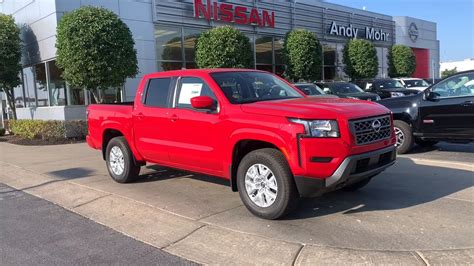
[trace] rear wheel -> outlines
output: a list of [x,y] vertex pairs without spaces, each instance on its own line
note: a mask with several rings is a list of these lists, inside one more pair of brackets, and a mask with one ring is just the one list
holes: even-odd
[[137,166],[134,161],[133,154],[130,149],[124,137],[115,137],[109,141],[106,150],[106,159],[107,167],[109,174],[113,180],[119,183],[127,183],[132,181],[136,179],[139,175],[140,170],[140,166]]
[[411,126],[405,122],[400,120],[395,120],[394,123],[394,128],[396,136],[396,142],[397,152],[398,154],[402,154],[406,153],[411,150],[412,147],[414,142],[414,138],[413,138]]
[[266,148],[253,151],[247,154],[242,160],[239,165],[237,173],[237,183],[240,196],[246,208],[256,216],[267,219],[277,219],[289,213],[297,204],[299,197],[294,181],[293,176],[285,158],[281,152],[275,149]]

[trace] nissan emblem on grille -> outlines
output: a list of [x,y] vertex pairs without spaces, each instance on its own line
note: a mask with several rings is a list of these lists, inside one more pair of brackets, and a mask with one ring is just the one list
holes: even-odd
[[372,127],[375,132],[379,132],[381,127],[381,123],[380,120],[377,119],[372,122]]
[[379,117],[369,118],[350,121],[355,135],[356,145],[363,145],[372,143],[390,138],[391,134],[391,121],[389,116],[383,116]]

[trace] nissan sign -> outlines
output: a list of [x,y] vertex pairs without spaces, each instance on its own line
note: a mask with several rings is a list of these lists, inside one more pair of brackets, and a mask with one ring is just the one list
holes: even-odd
[[275,12],[263,9],[261,10],[255,8],[232,4],[233,3],[223,3],[207,0],[205,5],[202,0],[194,0],[194,16],[197,18],[203,18],[209,21],[211,20],[234,23],[244,25],[251,25],[261,27],[268,27],[275,28]]
[[418,28],[415,23],[412,22],[409,26],[408,32],[409,38],[412,40],[410,41],[416,42],[417,38],[418,40],[419,33]]

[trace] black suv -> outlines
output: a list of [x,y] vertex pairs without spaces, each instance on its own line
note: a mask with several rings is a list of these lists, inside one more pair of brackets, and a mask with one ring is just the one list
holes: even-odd
[[374,79],[356,80],[355,83],[356,84],[363,89],[368,92],[375,93],[379,95],[382,99],[399,97],[416,94],[420,92],[420,91],[405,88],[398,80],[385,78],[383,79]]
[[351,98],[356,99],[373,101],[377,101],[381,99],[378,95],[374,93],[364,92],[361,88],[356,85],[352,83],[346,82],[326,82],[322,83],[317,83],[318,86],[323,89],[325,93],[334,95],[338,96],[342,98]]
[[454,142],[469,142],[474,141],[474,71],[466,71],[451,76],[429,87],[423,93],[405,97],[386,99],[378,102],[393,111],[395,132],[397,136],[397,147],[398,153],[402,154],[408,152],[415,143],[424,146],[428,146],[436,144],[439,140]]

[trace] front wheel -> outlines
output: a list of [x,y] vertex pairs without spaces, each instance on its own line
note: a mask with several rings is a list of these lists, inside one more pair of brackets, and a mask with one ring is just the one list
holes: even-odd
[[119,183],[126,183],[130,182],[134,180],[138,177],[140,170],[140,166],[137,166],[134,161],[133,154],[130,149],[124,137],[115,137],[109,141],[106,150],[106,158],[107,168],[109,173],[113,180]]
[[285,158],[281,152],[275,149],[267,148],[253,151],[249,153],[243,158],[238,167],[237,176],[237,184],[240,196],[246,208],[256,216],[267,219],[277,219],[284,216],[296,207],[299,197],[291,171]]
[[395,120],[394,123],[394,129],[396,136],[396,141],[397,153],[400,154],[404,154],[411,150],[412,147],[414,142],[414,138],[413,138],[411,126],[405,122],[400,120]]

